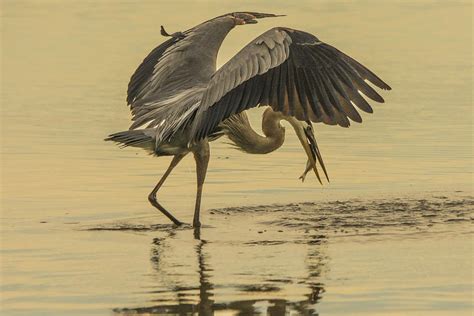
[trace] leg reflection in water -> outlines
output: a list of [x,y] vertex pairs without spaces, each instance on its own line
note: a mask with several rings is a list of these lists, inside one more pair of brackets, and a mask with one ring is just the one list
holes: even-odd
[[316,309],[324,291],[323,285],[320,281],[321,274],[325,273],[328,259],[325,255],[326,238],[322,236],[311,236],[306,240],[289,242],[274,240],[266,240],[228,241],[220,239],[213,241],[197,239],[192,243],[189,238],[190,230],[172,230],[167,237],[154,239],[151,251],[151,262],[156,273],[152,275],[157,286],[150,292],[152,299],[148,307],[122,308],[113,310],[117,315],[135,315],[139,314],[156,315],[213,315],[217,311],[230,311],[237,315],[286,315],[291,312],[303,315],[317,315]]

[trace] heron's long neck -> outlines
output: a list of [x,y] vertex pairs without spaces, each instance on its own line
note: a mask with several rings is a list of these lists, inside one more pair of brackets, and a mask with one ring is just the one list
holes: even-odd
[[252,154],[267,154],[281,147],[285,138],[285,133],[284,129],[280,124],[281,117],[274,112],[265,112],[262,122],[262,130],[265,136],[265,137],[259,134],[251,127],[246,114],[243,112],[233,116],[222,123],[224,132],[234,144],[236,146],[243,151]]

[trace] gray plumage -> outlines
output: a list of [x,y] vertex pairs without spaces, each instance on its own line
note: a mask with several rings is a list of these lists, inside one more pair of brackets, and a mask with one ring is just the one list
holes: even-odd
[[268,110],[262,121],[262,130],[264,137],[259,134],[252,128],[248,118],[246,112],[241,112],[230,117],[220,124],[220,128],[224,134],[228,137],[232,145],[237,149],[250,154],[267,154],[279,148],[283,145],[285,138],[285,128],[280,124],[281,116],[278,112],[268,111]]
[[[308,33],[288,28],[278,27],[269,30],[253,40],[218,70],[216,64],[218,51],[227,34],[236,26],[257,23],[256,19],[278,16],[273,14],[250,12],[235,12],[216,17],[186,31],[169,34],[162,26],[161,34],[170,38],[152,51],[143,61],[132,76],[128,87],[127,98],[132,114],[132,123],[129,130],[110,135],[106,140],[114,141],[124,146],[140,147],[158,156],[167,155],[174,156],[170,166],[149,197],[150,202],[177,225],[182,224],[157,202],[156,194],[171,171],[187,153],[192,152],[197,164],[198,185],[193,226],[200,227],[199,214],[202,189],[209,159],[209,142],[226,134],[235,146],[248,153],[263,154],[276,150],[284,143],[285,131],[279,121],[286,120],[292,125],[309,159],[302,180],[313,169],[320,182],[317,165],[321,166],[327,179],[327,173],[313,133],[311,122],[349,127],[350,120],[361,123],[362,119],[355,107],[370,114],[373,110],[364,97],[380,103],[385,101],[367,82],[387,91],[391,88],[371,71],[352,58]],[[244,111],[257,106],[269,106],[264,113],[262,123],[263,136],[253,131]]]

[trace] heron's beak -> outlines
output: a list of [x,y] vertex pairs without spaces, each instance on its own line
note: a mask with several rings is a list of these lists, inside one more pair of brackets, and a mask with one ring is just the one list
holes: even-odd
[[313,170],[320,183],[323,184],[317,167],[318,162],[321,167],[328,182],[329,182],[329,178],[323,161],[322,156],[318,147],[311,124],[304,123],[291,117],[287,119],[294,129],[307,155],[308,159],[308,166],[312,167]]

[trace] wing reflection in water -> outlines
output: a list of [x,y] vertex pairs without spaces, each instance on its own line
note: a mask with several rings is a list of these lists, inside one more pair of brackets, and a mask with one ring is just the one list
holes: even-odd
[[324,254],[326,245],[326,237],[321,235],[308,236],[303,240],[293,240],[289,242],[281,239],[267,237],[282,237],[276,233],[270,236],[252,238],[241,236],[240,240],[228,240],[224,237],[213,240],[197,239],[192,242],[187,230],[171,231],[166,238],[154,238],[151,251],[151,260],[155,287],[149,292],[153,298],[148,307],[118,308],[114,310],[116,315],[135,315],[139,314],[154,315],[212,315],[216,312],[226,311],[233,315],[265,314],[270,315],[285,315],[291,312],[303,315],[317,315],[316,306],[325,290],[320,282],[321,276],[327,268],[327,258]]

